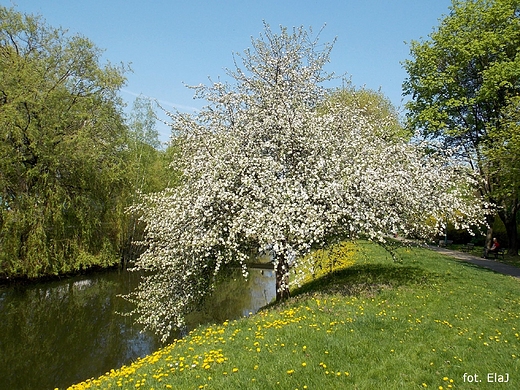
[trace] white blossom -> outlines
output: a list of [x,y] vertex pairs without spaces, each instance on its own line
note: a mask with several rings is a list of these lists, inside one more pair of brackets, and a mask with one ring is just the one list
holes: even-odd
[[136,269],[150,271],[131,298],[136,304],[137,320],[166,338],[173,327],[182,326],[185,314],[194,309],[201,298],[211,290],[215,276],[226,266],[239,265],[247,277],[247,262],[259,254],[269,253],[274,261],[279,299],[287,296],[289,270],[298,266],[300,260],[314,248],[322,247],[332,242],[360,238],[381,241],[394,234],[424,238],[439,233],[448,218],[464,228],[481,220],[482,207],[472,194],[467,170],[453,164],[441,154],[433,154],[424,146],[381,135],[384,123],[378,129],[363,111],[326,101],[322,82],[332,78],[323,71],[333,45],[321,45],[301,28],[290,33],[284,28],[278,36],[266,26],[265,35],[240,57],[243,66],[229,73],[236,84],[219,82],[195,87],[197,97],[206,99],[210,104],[195,115],[171,113],[172,126],[182,150],[173,164],[183,172],[180,186],[146,196],[133,209],[147,225],[146,250],[136,263]]

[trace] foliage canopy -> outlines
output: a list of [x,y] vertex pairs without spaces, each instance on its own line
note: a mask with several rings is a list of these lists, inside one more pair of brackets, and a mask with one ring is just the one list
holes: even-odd
[[520,207],[519,197],[520,187],[520,167],[517,155],[519,126],[518,117],[518,100],[520,93],[520,2],[516,0],[454,0],[450,14],[444,18],[428,40],[411,42],[410,49],[412,58],[403,64],[409,75],[403,85],[405,94],[413,96],[407,105],[409,126],[422,132],[425,137],[439,139],[449,147],[458,147],[459,155],[471,166],[481,179],[479,190],[488,200],[496,205],[498,212],[508,231],[510,253],[516,253],[518,248],[516,216]]
[[101,52],[89,39],[79,36],[68,36],[64,30],[48,27],[42,18],[21,14],[12,9],[0,7],[0,276],[36,276],[63,273],[94,265],[109,265],[114,263],[122,230],[120,223],[123,210],[122,197],[126,189],[123,154],[126,130],[121,115],[121,104],[116,93],[125,81],[123,66],[99,65]]

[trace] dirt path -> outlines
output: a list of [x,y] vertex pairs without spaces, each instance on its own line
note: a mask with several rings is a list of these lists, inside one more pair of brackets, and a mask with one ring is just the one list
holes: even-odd
[[452,250],[447,249],[442,247],[430,246],[430,249],[454,258],[460,260],[467,262],[486,268],[493,270],[493,271],[518,278],[520,278],[520,268],[501,263],[498,261],[487,259],[480,258],[469,254]]

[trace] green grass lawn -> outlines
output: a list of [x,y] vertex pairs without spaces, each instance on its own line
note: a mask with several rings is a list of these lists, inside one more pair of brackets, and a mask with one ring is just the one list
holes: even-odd
[[[74,386],[71,388],[176,389],[406,389],[520,389],[520,280],[451,259],[426,249],[398,249],[401,262],[394,262],[389,254],[376,245],[361,242],[354,258],[354,265],[316,279],[293,291],[293,298],[281,305],[274,305],[248,318],[198,328],[183,339],[135,363]],[[488,373],[491,380],[509,379],[507,383],[488,382]]]

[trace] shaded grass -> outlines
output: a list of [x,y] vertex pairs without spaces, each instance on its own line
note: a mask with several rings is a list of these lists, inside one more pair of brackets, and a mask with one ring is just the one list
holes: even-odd
[[520,267],[520,256],[511,256],[507,254],[505,254],[504,259],[500,258],[497,260],[499,261],[506,264],[517,267]]
[[407,285],[426,283],[436,276],[431,274],[416,266],[397,266],[394,264],[363,264],[353,266],[343,270],[336,271],[320,278],[307,283],[301,287],[297,288],[293,291],[293,296],[311,292],[317,293],[338,294],[346,296],[367,293],[374,295],[384,289],[389,289]]
[[[73,388],[220,389],[384,389],[451,388],[474,389],[518,388],[520,381],[520,284],[518,280],[453,260],[426,249],[398,249],[401,262],[396,264],[385,250],[370,243],[360,243],[355,265],[318,278],[293,291],[293,298],[286,302],[274,305],[248,318],[200,327],[184,338],[148,357],[99,378],[78,385]],[[487,383],[487,373],[494,373],[510,375],[509,384]],[[477,384],[464,381],[464,373],[477,374],[484,381]]]
[[[470,252],[464,250],[465,245],[449,245],[448,249],[456,250],[462,252],[468,253],[476,257],[481,257],[483,253],[483,246],[478,246],[474,247]],[[506,253],[503,258],[501,256],[496,260],[502,263],[517,267],[520,267],[520,256],[511,256]],[[490,255],[489,258],[494,259],[494,255]]]

